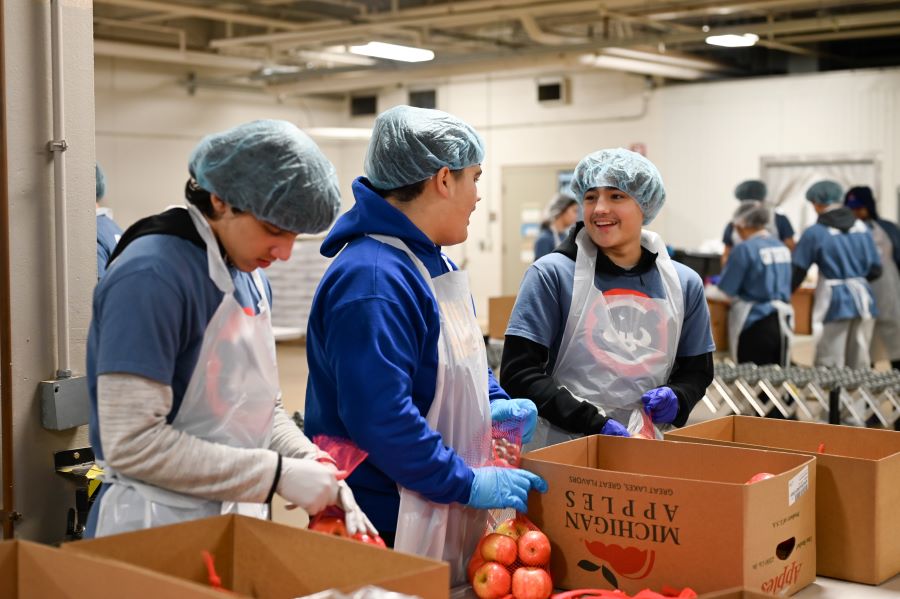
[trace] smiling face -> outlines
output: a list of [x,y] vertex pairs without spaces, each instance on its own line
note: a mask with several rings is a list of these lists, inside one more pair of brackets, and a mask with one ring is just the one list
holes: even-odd
[[[461,243],[467,239],[470,217],[480,199],[477,186],[482,173],[481,165],[474,165],[452,173],[448,170],[439,183],[443,184],[446,192],[442,197],[441,222],[435,227],[433,240],[437,245],[450,246]],[[443,173],[443,169],[436,176],[440,178]]]
[[636,246],[640,246],[640,237],[643,220],[643,213],[634,198],[616,188],[605,187],[589,189],[584,195],[583,202],[585,228],[592,241],[602,249],[624,253]]
[[209,220],[211,228],[222,245],[230,261],[235,267],[244,272],[250,272],[258,268],[266,268],[276,260],[289,260],[297,234],[293,232],[284,230],[259,219],[248,212],[235,212],[232,207],[213,194],[210,199],[218,218]]

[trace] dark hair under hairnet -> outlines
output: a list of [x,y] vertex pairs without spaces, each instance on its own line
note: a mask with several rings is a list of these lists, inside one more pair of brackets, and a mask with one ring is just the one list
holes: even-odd
[[189,170],[201,188],[213,193],[230,205],[284,230],[299,233],[316,233],[328,228],[338,213],[340,202],[340,193],[334,167],[310,138],[293,124],[278,120],[257,120],[203,138],[190,157]]
[[830,180],[823,180],[812,185],[806,192],[806,199],[812,203],[824,205],[837,203],[841,201],[843,196],[843,192],[841,186],[837,182]]
[[734,193],[737,200],[756,200],[761,201],[765,200],[767,193],[767,186],[762,180],[745,180],[736,186]]
[[648,224],[654,219],[664,204],[666,195],[661,175],[653,163],[640,154],[621,148],[596,151],[583,158],[576,167],[571,184],[571,188],[580,202],[584,199],[586,192],[592,188],[612,187],[624,192],[634,198],[643,213],[643,224]]
[[460,119],[443,111],[400,105],[379,114],[375,121],[364,164],[365,175],[376,188],[383,190],[392,190],[428,179],[444,167],[454,171],[479,164],[483,161],[485,153],[483,139],[472,127]]
[[99,165],[95,163],[95,174],[96,196],[97,201],[101,200],[105,196],[106,190],[106,183],[105,176],[103,171]]

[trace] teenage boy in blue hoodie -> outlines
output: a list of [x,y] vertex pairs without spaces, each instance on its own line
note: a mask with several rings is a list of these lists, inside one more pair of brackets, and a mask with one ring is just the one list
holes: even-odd
[[482,335],[474,314],[466,276],[441,253],[441,247],[465,242],[469,220],[479,198],[477,188],[484,151],[482,138],[467,124],[445,112],[398,106],[377,117],[364,165],[365,175],[353,181],[354,207],[340,218],[320,248],[323,255],[335,258],[319,285],[313,301],[307,333],[309,372],[305,419],[306,433],[348,437],[370,455],[347,479],[357,499],[385,539],[397,549],[450,562],[453,582],[464,581],[464,562],[483,533],[487,508],[513,508],[525,512],[529,490],[546,491],[546,482],[526,470],[489,467],[491,421],[522,420],[527,441],[536,424],[536,408],[530,400],[510,399],[488,369]]

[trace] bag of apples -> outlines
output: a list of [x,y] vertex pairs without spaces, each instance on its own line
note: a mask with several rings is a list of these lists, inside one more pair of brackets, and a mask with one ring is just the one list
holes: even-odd
[[[316,461],[333,464],[338,470],[338,480],[343,480],[361,463],[365,460],[368,454],[349,439],[322,435],[316,435],[313,440],[323,454]],[[351,536],[348,532],[345,525],[345,512],[337,506],[330,506],[311,518],[308,528],[314,531],[353,539],[370,544],[385,548],[386,544],[379,535],[370,535],[365,532],[358,532]]]
[[551,546],[548,537],[522,514],[501,522],[490,532],[482,538],[468,564],[467,577],[479,599],[499,599],[510,595],[516,599],[547,599],[551,595],[553,588],[549,567]]

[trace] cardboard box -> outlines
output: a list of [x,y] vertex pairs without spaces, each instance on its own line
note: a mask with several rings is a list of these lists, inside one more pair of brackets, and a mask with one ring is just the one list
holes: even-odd
[[0,597],[5,599],[26,598],[45,598],[70,599],[88,597],[95,599],[119,599],[126,597],[137,599],[164,597],[177,597],[185,599],[222,599],[222,593],[130,565],[59,550],[55,548],[25,541],[16,540],[0,542]]
[[516,298],[516,296],[503,296],[499,297],[493,297],[488,299],[488,334],[489,338],[503,340],[505,337],[505,333]]
[[447,599],[449,595],[449,566],[445,563],[396,552],[337,537],[241,516],[229,515],[66,544],[63,548],[68,552],[106,557],[207,586],[209,579],[200,553],[207,549],[212,555],[223,586],[237,593],[262,599],[290,599],[332,588],[347,592],[371,584],[390,590],[429,599]]
[[[524,456],[523,467],[543,476],[550,486],[546,494],[531,493],[528,516],[551,538],[551,572],[555,585],[562,588],[618,588],[632,594],[645,588],[690,587],[700,594],[737,586],[793,594],[815,579],[815,458],[786,453],[596,435],[533,451]],[[772,472],[775,477],[751,485],[744,482],[759,472]]]
[[723,591],[699,595],[697,599],[770,599],[775,595],[769,595],[744,589],[737,588]]
[[728,317],[730,306],[728,302],[720,300],[707,298],[707,302],[710,315],[710,320],[713,340],[717,351],[729,351],[728,332]]
[[[731,416],[690,426],[666,434],[667,439],[785,450],[817,456],[817,573],[824,576],[871,584],[879,584],[900,572],[900,432],[741,416]],[[816,454],[820,443],[824,443],[824,454]]]
[[812,313],[814,297],[814,289],[805,287],[799,287],[793,294],[791,299],[794,310],[794,333],[800,335],[810,335],[812,332]]

